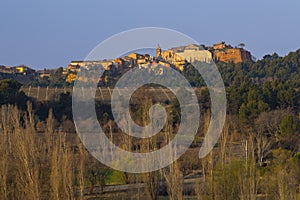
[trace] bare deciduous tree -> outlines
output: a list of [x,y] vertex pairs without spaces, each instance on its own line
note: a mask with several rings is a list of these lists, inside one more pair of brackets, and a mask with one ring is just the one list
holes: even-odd
[[[179,200],[183,199],[183,183],[184,179],[183,178],[183,174],[180,169],[180,165],[178,161],[178,159],[171,164],[167,167],[163,169],[161,169],[161,173],[163,176],[166,182],[168,195],[169,195],[169,199],[174,200]],[[167,144],[169,144],[171,140],[172,132],[173,134],[173,129],[171,125],[167,125],[167,129],[165,133],[165,139]],[[170,155],[175,156],[176,152],[175,148],[171,145],[169,145],[169,147]],[[175,160],[174,157],[173,160]]]

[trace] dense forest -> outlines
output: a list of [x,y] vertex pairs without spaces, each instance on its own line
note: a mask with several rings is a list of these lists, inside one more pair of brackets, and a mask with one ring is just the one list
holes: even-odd
[[[236,64],[232,63],[216,63],[220,71],[226,87],[227,101],[227,118],[221,138],[212,152],[203,160],[198,159],[198,151],[202,143],[210,118],[210,103],[209,92],[199,73],[190,64],[182,73],[193,87],[202,88],[198,98],[201,114],[199,130],[193,144],[187,153],[171,165],[161,170],[142,174],[132,174],[115,171],[103,165],[90,156],[77,137],[72,117],[72,98],[70,93],[61,93],[58,98],[42,101],[26,96],[21,89],[22,85],[15,81],[6,79],[0,81],[0,156],[0,199],[80,199],[84,197],[92,199],[158,199],[162,198],[177,199],[189,198],[198,199],[278,199],[283,200],[300,199],[300,49],[282,58],[276,54],[264,56],[260,61]],[[160,102],[168,111],[167,123],[161,133],[151,139],[142,141],[126,136],[115,123],[110,109],[110,104],[98,101],[95,105],[99,122],[108,135],[117,134],[110,139],[126,150],[141,152],[152,150],[168,142],[176,133],[180,124],[180,111],[176,99]],[[141,101],[131,104],[132,116],[138,124],[145,125],[148,120],[148,110],[155,101],[145,94]],[[63,86],[63,81],[59,73],[44,85]],[[109,192],[107,187],[120,184],[126,184],[133,187],[121,191]],[[187,178],[192,176],[192,187],[185,186]],[[112,78],[107,86],[113,86],[116,80]],[[136,187],[140,182],[142,187]]]

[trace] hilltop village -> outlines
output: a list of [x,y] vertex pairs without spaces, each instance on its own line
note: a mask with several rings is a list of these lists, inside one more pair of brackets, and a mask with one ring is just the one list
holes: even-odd
[[[233,47],[223,42],[210,46],[192,44],[185,46],[181,46],[166,50],[162,50],[159,44],[156,49],[156,55],[154,56],[147,54],[131,53],[123,57],[113,59],[97,61],[71,61],[67,67],[62,67],[55,69],[34,70],[24,65],[12,67],[8,66],[0,66],[0,80],[8,78],[14,79],[23,84],[27,84],[39,80],[47,80],[53,78],[53,76],[60,76],[67,83],[72,84],[76,79],[76,75],[82,66],[83,67],[93,64],[102,65],[108,73],[102,78],[103,82],[107,82],[110,76],[117,76],[118,73],[130,68],[138,67],[141,68],[154,68],[159,65],[174,68],[180,71],[184,71],[187,65],[195,61],[209,63],[213,61],[218,62],[231,63],[252,62],[252,58],[251,53],[243,48],[245,44],[240,44],[239,47]],[[159,72],[163,74],[163,71]]]

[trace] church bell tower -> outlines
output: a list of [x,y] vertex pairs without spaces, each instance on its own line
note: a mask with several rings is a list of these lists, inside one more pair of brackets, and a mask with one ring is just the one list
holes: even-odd
[[158,45],[156,49],[156,57],[160,57],[162,52],[160,46]]

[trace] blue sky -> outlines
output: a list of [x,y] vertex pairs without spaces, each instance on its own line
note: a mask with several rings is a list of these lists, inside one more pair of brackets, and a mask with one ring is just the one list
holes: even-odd
[[0,0],[0,64],[13,66],[21,64],[25,64],[35,69],[50,68],[65,66],[72,60],[84,59],[91,50],[100,42],[112,35],[133,28],[150,26],[170,28],[186,34],[200,42],[209,45],[222,41],[237,45],[242,42],[246,44],[246,48],[251,51],[254,56],[260,58],[264,55],[276,52],[281,55],[285,55],[289,52],[300,48],[300,0],[283,1],[273,0],[254,0],[250,1],[238,0],[217,0],[211,1],[189,0],[182,1],[168,0],[153,0],[149,1],[135,0],[103,0],[51,0],[47,1],[35,0],[18,1],[14,0]]

